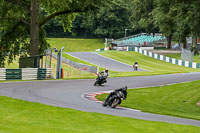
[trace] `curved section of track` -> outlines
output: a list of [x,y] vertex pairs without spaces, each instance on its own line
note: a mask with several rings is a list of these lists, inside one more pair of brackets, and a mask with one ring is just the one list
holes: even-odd
[[[134,71],[133,66],[117,61],[113,59],[108,58],[93,52],[65,52],[68,54],[76,58],[78,58],[85,61],[89,62],[93,64],[104,68],[108,68],[109,70],[118,71],[122,71],[120,72],[124,71],[125,72]],[[146,70],[139,68],[138,67],[138,71],[146,71]]]
[[130,88],[134,88],[154,86],[184,82],[196,80],[200,79],[200,73],[187,73],[185,74],[158,75],[154,76],[130,77],[113,78],[109,78],[107,84],[103,86],[93,86],[95,79],[79,80],[48,81],[28,82],[2,83],[0,83],[0,94],[3,95],[24,100],[41,103],[49,105],[57,106],[61,107],[68,108],[90,112],[95,112],[113,115],[140,119],[154,121],[159,121],[179,124],[188,125],[200,126],[200,121],[188,119],[174,117],[141,112],[137,110],[130,110],[121,108],[113,109],[108,107],[104,107],[99,103],[85,99],[86,98],[80,97],[84,94],[93,92],[113,90],[126,85]]

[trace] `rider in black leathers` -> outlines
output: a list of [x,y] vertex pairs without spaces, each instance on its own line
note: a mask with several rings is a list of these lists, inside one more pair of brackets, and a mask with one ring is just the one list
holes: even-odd
[[116,89],[116,90],[110,93],[108,97],[110,97],[115,94],[117,94],[118,91],[122,91],[124,95],[124,101],[127,97],[127,86],[123,87],[119,89]]
[[[123,87],[119,89],[117,89],[109,94],[109,96],[107,97],[103,103],[103,106],[111,105],[112,100],[113,101],[115,97],[112,96],[117,95],[120,91],[124,94],[123,99],[124,101],[127,97],[127,86],[126,86],[124,87]],[[121,102],[120,100],[120,102],[119,105]]]

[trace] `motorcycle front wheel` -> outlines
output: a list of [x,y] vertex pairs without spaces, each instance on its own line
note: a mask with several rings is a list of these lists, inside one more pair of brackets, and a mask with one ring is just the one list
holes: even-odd
[[120,99],[119,98],[115,98],[112,103],[111,106],[113,108],[114,108],[120,103]]
[[96,86],[98,81],[95,81],[94,86]]

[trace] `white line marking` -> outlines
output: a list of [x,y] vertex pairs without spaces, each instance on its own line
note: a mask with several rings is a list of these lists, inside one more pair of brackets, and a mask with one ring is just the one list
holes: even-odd
[[[80,58],[73,55],[69,53],[65,52],[64,53],[69,55],[80,60],[87,62],[87,63],[95,65],[95,64],[89,62],[85,60],[81,59]],[[91,65],[80,63],[81,64],[89,66],[91,66]],[[78,61],[78,63],[79,63],[79,62]]]
[[[116,60],[111,58],[106,57],[95,52],[92,53],[94,53],[105,58],[109,59],[122,64],[127,65],[132,67],[132,65],[127,64]],[[140,68],[142,70],[148,71],[148,70]]]

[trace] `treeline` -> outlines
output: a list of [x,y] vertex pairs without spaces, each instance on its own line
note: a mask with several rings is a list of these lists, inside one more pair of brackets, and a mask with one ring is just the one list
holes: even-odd
[[142,32],[153,33],[159,32],[166,36],[168,41],[168,48],[170,48],[172,39],[178,42],[183,44],[183,47],[186,47],[186,37],[191,36],[193,37],[193,47],[196,48],[196,39],[200,33],[200,1],[198,0],[143,0],[115,0],[116,4],[112,4],[108,7],[103,7],[98,10],[94,13],[86,13],[78,14],[72,25],[71,32],[64,32],[61,24],[55,19],[49,22],[45,27],[48,36],[55,37],[86,37],[105,38],[103,37],[112,38],[119,38],[124,37],[125,33],[125,29],[127,29],[127,35],[130,35]]
[[193,39],[193,46],[191,47],[195,48],[197,43],[196,40],[200,33],[200,1],[198,0],[189,0],[191,1],[185,0],[133,0],[132,5],[132,9],[133,13],[131,19],[133,25],[137,30],[137,28],[141,28],[146,29],[146,32],[151,32],[155,30],[156,28],[160,32],[167,37],[168,43],[168,48],[172,47],[171,46],[171,41],[172,39],[180,43],[182,43],[184,48],[186,48],[186,37],[191,36]]
[[129,18],[131,15],[131,10],[128,4],[128,1],[122,0],[115,0],[116,4],[111,4],[107,7],[102,7],[98,10],[94,12],[90,12],[78,14],[73,22],[71,32],[67,31],[65,32],[61,24],[60,24],[58,19],[55,19],[51,21],[47,24],[45,25],[45,29],[48,37],[76,37],[95,38],[105,38],[103,37],[112,38],[118,38],[123,37],[125,33],[125,29],[130,29],[130,30],[126,32],[129,34],[132,34],[133,30],[131,30],[131,23],[130,24]]

